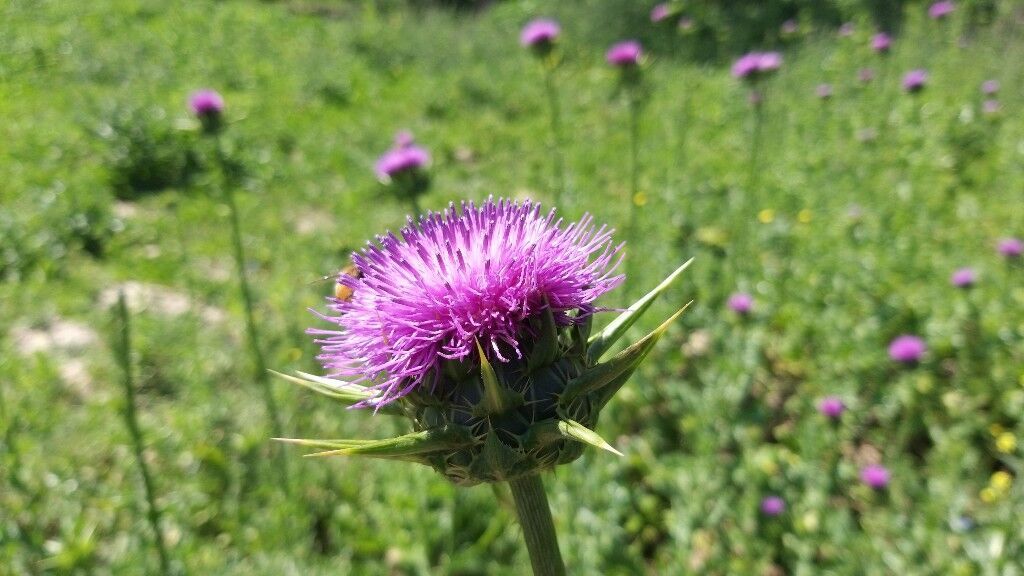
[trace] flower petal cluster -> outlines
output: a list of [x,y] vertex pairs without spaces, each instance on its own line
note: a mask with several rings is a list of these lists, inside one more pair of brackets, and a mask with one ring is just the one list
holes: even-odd
[[928,14],[931,19],[940,20],[945,18],[951,14],[954,10],[954,3],[949,0],[941,0],[936,2],[935,2],[929,7]]
[[1009,237],[1000,240],[997,246],[997,252],[1008,259],[1013,259],[1021,257],[1024,252],[1024,240],[1017,238]]
[[752,80],[771,73],[781,67],[782,61],[782,57],[780,53],[776,52],[751,52],[739,58],[732,66],[732,74],[735,78]]
[[606,59],[608,63],[614,66],[623,67],[635,66],[639,65],[643,52],[641,44],[637,41],[633,40],[627,40],[613,45],[606,54]]
[[622,245],[612,245],[612,229],[594,226],[590,215],[567,226],[551,212],[542,215],[539,203],[489,200],[478,206],[470,202],[457,207],[454,203],[441,213],[428,213],[416,222],[411,219],[398,236],[392,233],[379,237],[352,258],[360,274],[339,276],[339,282],[353,290],[350,300],[331,299],[330,307],[338,316],[322,316],[340,327],[339,331],[310,329],[322,346],[321,363],[336,376],[352,378],[378,392],[362,406],[382,406],[436,381],[445,361],[475,359],[478,343],[492,361],[505,362],[522,357],[525,343],[537,337],[528,333],[529,321],[550,310],[557,326],[569,326],[596,312],[595,299],[620,284],[624,276],[613,274]]
[[953,286],[966,289],[974,286],[977,280],[977,275],[974,269],[968,267],[956,270],[951,276],[950,281]]
[[891,359],[897,362],[908,364],[913,364],[919,361],[923,356],[927,350],[927,346],[922,338],[912,335],[901,335],[893,340],[890,344],[888,351]]
[[916,93],[923,90],[927,82],[928,76],[927,72],[922,69],[915,69],[905,74],[902,84],[905,91],[909,93]]
[[872,464],[861,469],[860,476],[862,482],[872,488],[878,490],[886,488],[891,480],[891,476],[889,470],[882,465]]
[[653,7],[650,13],[650,19],[652,23],[658,23],[666,20],[672,13],[671,6],[667,3],[660,3]]
[[224,99],[217,91],[210,89],[202,89],[191,94],[189,98],[189,107],[192,113],[198,117],[219,114],[223,112],[225,105]]
[[872,37],[871,44],[872,49],[876,52],[882,54],[888,53],[891,48],[892,43],[892,39],[886,32],[879,32]]
[[395,146],[383,154],[377,161],[375,165],[375,171],[379,179],[386,181],[401,173],[418,169],[425,167],[430,161],[430,155],[425,149],[415,144],[414,140],[411,134],[407,132],[400,132],[395,139]]
[[554,42],[560,34],[561,30],[559,23],[550,19],[536,19],[525,25],[521,32],[520,39],[521,45],[527,47],[535,47],[541,45],[548,45]]

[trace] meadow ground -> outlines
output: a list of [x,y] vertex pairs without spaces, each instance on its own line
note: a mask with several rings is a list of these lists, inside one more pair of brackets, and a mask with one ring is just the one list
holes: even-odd
[[[173,571],[197,574],[522,574],[529,564],[512,511],[487,485],[458,491],[428,468],[359,459],[301,459],[302,450],[276,447],[246,346],[244,309],[234,276],[227,208],[213,188],[208,143],[197,134],[184,102],[196,88],[216,88],[226,99],[224,149],[241,173],[237,195],[265,362],[279,371],[319,371],[310,335],[332,284],[316,282],[377,233],[402,226],[409,208],[378,183],[372,165],[400,130],[410,130],[433,157],[424,209],[491,196],[552,201],[556,187],[543,68],[518,42],[521,26],[535,16],[554,16],[563,26],[555,78],[562,115],[565,182],[560,211],[625,228],[631,216],[630,109],[603,54],[617,39],[640,37],[648,48],[643,73],[628,283],[602,303],[622,307],[691,256],[697,260],[643,322],[648,329],[688,300],[696,301],[606,412],[597,430],[626,456],[591,451],[546,479],[564,554],[573,574],[1021,574],[1024,566],[1024,462],[1024,265],[996,251],[1000,239],[1024,236],[1024,65],[1021,13],[1013,2],[999,3],[994,23],[971,30],[960,13],[934,22],[914,3],[887,57],[871,51],[872,26],[861,17],[850,36],[805,22],[782,51],[784,63],[765,83],[759,112],[748,103],[748,87],[728,73],[733,54],[701,61],[675,26],[654,26],[642,10],[625,1],[501,2],[479,11],[349,2],[11,1],[0,7],[0,99],[5,153],[0,169],[0,573],[151,574],[158,570],[139,474],[125,422],[112,319],[118,289],[126,290],[133,312],[139,418]],[[275,381],[272,389],[288,436],[382,437],[404,431],[399,425]],[[920,336],[928,347],[920,362],[904,365],[889,358],[889,343],[904,333]],[[911,69],[927,69],[927,86],[915,95],[904,94],[900,79]],[[891,476],[882,490],[865,485],[860,473],[881,464]],[[824,397],[839,396],[846,410],[835,420],[818,411]],[[974,268],[974,288],[955,287],[950,276],[961,267]],[[749,313],[735,313],[726,302],[737,292],[753,296]],[[761,509],[765,497],[781,497],[785,509],[775,516]],[[990,78],[1003,86],[995,96],[981,94]],[[815,94],[822,82],[833,87],[829,100]]]

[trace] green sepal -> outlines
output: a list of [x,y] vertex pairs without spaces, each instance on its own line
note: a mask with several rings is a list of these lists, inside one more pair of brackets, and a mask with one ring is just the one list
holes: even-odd
[[612,380],[605,383],[602,387],[593,389],[593,393],[590,397],[592,401],[591,409],[598,413],[625,383],[639,364],[650,351],[654,345],[667,330],[672,323],[690,306],[691,301],[675,313],[654,330],[639,341],[629,347],[610,361],[611,362],[634,349],[643,349],[642,354],[636,359],[636,363],[626,372],[622,373]]
[[656,287],[638,300],[614,320],[599,333],[590,338],[588,344],[588,359],[590,364],[596,363],[600,358],[639,318],[650,306],[682,273],[693,261],[692,258],[674,271]]
[[549,420],[536,424],[531,431],[533,435],[532,442],[542,446],[558,441],[569,439],[584,443],[620,456],[623,455],[595,432],[574,420],[564,419],[562,420]]
[[478,462],[485,465],[489,471],[494,472],[512,470],[517,462],[520,460],[516,452],[502,442],[498,437],[498,433],[492,430],[488,432],[484,440],[481,458]]
[[527,371],[531,373],[538,369],[546,366],[558,358],[559,351],[558,328],[556,324],[552,310],[545,297],[545,309],[541,316],[540,334],[532,349],[528,360]]
[[[312,375],[297,370],[297,377],[272,370],[267,370],[272,374],[293,383],[334,399],[346,405],[351,406],[375,397],[375,393],[371,390],[353,383]],[[397,403],[391,403],[377,407],[377,411],[384,414],[400,416],[405,414],[402,409]]]
[[425,456],[435,452],[456,450],[471,445],[473,441],[462,427],[446,426],[442,428],[431,429],[382,440],[329,440],[323,442],[349,444],[343,447],[306,455],[311,457],[342,455],[349,456],[367,456],[388,459],[405,460],[426,463]]
[[523,404],[523,397],[514,393],[501,384],[493,368],[487,359],[478,341],[476,345],[480,361],[480,370],[484,391],[483,399],[476,408],[482,408],[483,414],[494,415],[500,414]]

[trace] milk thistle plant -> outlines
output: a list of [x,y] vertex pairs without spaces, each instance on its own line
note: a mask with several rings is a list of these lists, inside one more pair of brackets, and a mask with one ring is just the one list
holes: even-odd
[[548,19],[537,19],[528,23],[522,30],[520,36],[520,43],[531,51],[541,63],[543,68],[546,94],[548,101],[551,136],[551,147],[555,185],[554,186],[554,206],[558,206],[567,186],[566,181],[564,158],[561,149],[563,141],[561,122],[561,110],[557,88],[555,74],[561,58],[556,44],[561,33],[561,27],[556,21]]
[[567,225],[552,212],[543,214],[539,203],[491,199],[478,206],[470,202],[409,220],[399,236],[388,232],[352,257],[358,274],[340,276],[338,282],[351,290],[351,299],[329,298],[330,313],[320,316],[338,329],[309,329],[322,347],[321,361],[330,374],[329,378],[302,373],[282,377],[353,407],[408,419],[412,432],[384,440],[280,439],[319,450],[315,456],[360,455],[429,465],[458,486],[503,482],[510,486],[535,575],[565,574],[540,473],[579,458],[587,444],[619,454],[594,431],[600,412],[623,385],[682,310],[635,343],[608,358],[611,348],[660,295],[679,277],[689,261],[595,335],[590,332],[598,298],[621,284],[625,277],[616,273],[624,244],[613,244],[612,229],[595,226],[590,215]]

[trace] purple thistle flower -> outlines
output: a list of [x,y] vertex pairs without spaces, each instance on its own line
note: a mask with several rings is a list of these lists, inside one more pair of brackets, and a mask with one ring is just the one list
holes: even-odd
[[670,5],[667,3],[660,3],[652,8],[650,15],[651,22],[656,23],[662,22],[671,15]]
[[833,95],[833,89],[831,85],[826,83],[822,83],[824,84],[819,84],[816,88],[816,94],[819,99],[826,100],[830,99]]
[[194,115],[201,118],[203,117],[222,114],[225,104],[223,97],[217,91],[210,89],[203,89],[192,93],[189,98],[189,107]]
[[1001,106],[999,101],[995,99],[986,99],[982,105],[982,109],[983,113],[990,116],[998,114],[1001,110]]
[[871,68],[863,68],[858,71],[858,80],[862,83],[866,84],[872,82],[875,76],[874,70]]
[[785,511],[786,507],[785,501],[779,496],[772,495],[762,499],[760,506],[761,512],[765,515],[771,517],[779,516],[781,514]]
[[829,396],[822,399],[818,404],[818,409],[821,414],[833,420],[839,419],[846,408],[844,403],[838,396]]
[[855,27],[854,23],[850,22],[844,22],[840,27],[837,34],[841,37],[849,37],[853,35],[855,31]]
[[692,18],[683,16],[678,23],[678,28],[683,31],[691,31],[694,26],[694,22]]
[[735,293],[728,298],[727,305],[731,310],[741,315],[746,315],[752,310],[753,304],[753,297],[747,293]]
[[380,157],[375,164],[375,172],[380,180],[387,181],[399,174],[423,168],[430,162],[430,155],[426,150],[415,144],[412,134],[406,131],[402,131],[395,136],[395,146]]
[[733,64],[731,72],[735,78],[752,80],[775,71],[781,66],[782,62],[781,54],[777,52],[768,52],[764,53],[756,52],[752,52],[742,56]]
[[785,36],[791,36],[796,34],[798,30],[798,23],[792,19],[784,21],[780,28],[781,34]]
[[954,3],[949,0],[941,0],[934,3],[929,7],[928,14],[930,18],[937,20],[944,19],[954,11]]
[[1000,240],[997,247],[997,252],[1008,259],[1013,259],[1020,258],[1024,252],[1024,241],[1018,238],[1011,237]]
[[922,69],[915,69],[905,74],[902,83],[903,89],[907,92],[912,94],[920,92],[925,86],[927,82],[928,76],[927,72]]
[[895,361],[906,364],[915,364],[921,359],[927,350],[925,342],[919,337],[912,335],[901,335],[891,342],[888,350],[890,358]]
[[340,326],[339,330],[310,329],[322,346],[321,363],[335,375],[367,384],[378,396],[357,405],[381,407],[416,390],[431,391],[446,361],[475,362],[478,342],[490,359],[505,363],[524,356],[524,344],[530,343],[529,322],[550,310],[557,325],[566,326],[578,322],[596,312],[595,299],[622,283],[623,275],[612,275],[622,246],[612,244],[612,229],[595,227],[589,215],[567,226],[551,211],[545,217],[538,203],[490,199],[478,207],[470,202],[408,221],[400,236],[388,232],[352,258],[362,276],[341,275],[338,281],[353,290],[351,300],[332,299],[329,307],[338,315],[321,317]]
[[560,34],[561,30],[560,25],[556,21],[549,19],[536,19],[525,25],[521,32],[520,40],[521,45],[528,47],[549,47],[553,44]]
[[1000,85],[999,81],[995,80],[987,80],[982,83],[981,88],[982,93],[986,95],[990,96],[994,95],[998,93],[1000,89]]
[[871,44],[872,49],[877,53],[882,54],[886,54],[890,51],[892,43],[892,39],[886,32],[879,32],[872,37]]
[[951,276],[950,281],[953,286],[960,288],[967,289],[971,288],[976,284],[977,278],[975,271],[971,268],[962,268],[955,271]]
[[641,44],[637,41],[633,40],[629,40],[614,44],[606,54],[606,59],[609,64],[620,67],[630,67],[637,66],[640,62],[643,53]]
[[861,469],[860,474],[860,478],[863,483],[874,489],[879,490],[886,488],[890,481],[890,472],[883,465],[872,464]]

